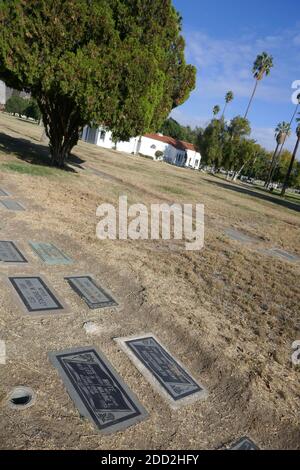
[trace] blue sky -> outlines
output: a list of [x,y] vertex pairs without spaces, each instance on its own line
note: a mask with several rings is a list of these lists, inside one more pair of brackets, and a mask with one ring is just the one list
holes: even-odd
[[[235,93],[235,99],[228,108],[225,118],[229,119],[239,114],[243,115],[253,88],[252,66],[257,54],[265,51],[274,56],[274,66],[270,76],[266,77],[259,85],[256,97],[249,115],[252,127],[252,137],[271,151],[274,147],[274,130],[277,124],[284,120],[289,122],[295,107],[292,101],[292,84],[297,79],[300,93],[300,33],[299,0],[246,0],[173,0],[174,5],[183,17],[183,33],[186,40],[186,60],[197,67],[197,86],[187,102],[172,112],[172,116],[182,124],[197,125],[203,126],[211,119],[213,106],[219,104],[222,108],[225,93],[230,89]],[[294,136],[289,139],[287,146],[291,150],[295,142]]]

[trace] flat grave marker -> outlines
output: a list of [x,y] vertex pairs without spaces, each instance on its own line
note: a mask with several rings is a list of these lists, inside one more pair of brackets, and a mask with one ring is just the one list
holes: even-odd
[[25,209],[19,202],[9,199],[5,199],[7,200],[0,201],[3,206],[7,209],[13,211],[25,211]]
[[260,450],[253,442],[252,440],[246,437],[244,437],[242,438],[229,449],[232,450],[247,451],[256,450]]
[[260,241],[257,238],[249,236],[238,230],[233,228],[229,228],[225,230],[226,235],[231,239],[235,241],[237,241],[241,243],[257,243]]
[[69,284],[72,289],[84,300],[90,309],[97,309],[110,307],[114,306],[118,306],[118,304],[108,292],[102,288],[97,285],[90,275],[83,275],[81,276],[73,276],[65,277],[65,279]]
[[130,338],[120,338],[116,340],[121,347],[133,361],[136,366],[149,382],[157,389],[160,394],[166,398],[172,407],[177,408],[187,403],[190,403],[207,397],[207,392],[204,387],[197,382],[186,370],[159,342],[152,334],[143,336]]
[[17,247],[13,241],[0,241],[0,262],[9,263],[11,264],[16,263],[28,263],[28,262],[21,252]]
[[42,261],[49,265],[68,265],[73,263],[72,259],[70,258],[54,245],[50,243],[36,242],[28,242],[33,250],[39,257]]
[[77,348],[69,350],[49,353],[49,357],[53,365],[57,368],[70,396],[78,409],[81,415],[91,420],[99,430],[106,434],[122,430],[145,419],[148,415],[146,410],[138,401],[136,397],[129,389],[104,355],[92,348]]
[[0,197],[7,197],[11,195],[7,192],[7,191],[2,188],[0,188]]
[[1,340],[0,341],[0,365],[5,365],[6,363],[6,345],[5,341]]
[[281,249],[277,248],[271,248],[273,249],[265,250],[263,251],[266,252],[271,255],[288,261],[293,262],[298,262],[300,261],[300,257],[294,254],[289,253]]
[[60,301],[52,289],[49,288],[45,280],[39,276],[13,276],[8,278],[10,286],[12,286],[16,294],[16,298],[18,299],[21,307],[26,314],[41,314],[66,313],[68,308]]

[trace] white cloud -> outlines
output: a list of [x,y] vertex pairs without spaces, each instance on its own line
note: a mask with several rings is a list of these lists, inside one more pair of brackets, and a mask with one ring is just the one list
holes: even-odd
[[199,127],[206,127],[209,123],[210,120],[206,117],[196,115],[192,115],[185,112],[181,109],[179,108],[175,108],[171,113],[171,117],[177,121],[182,125],[186,126],[188,125],[192,127],[192,128]]
[[[231,88],[237,98],[245,98],[250,96],[254,83],[251,71],[255,57],[264,50],[274,55],[275,66],[270,76],[265,78],[259,85],[257,92],[257,97],[266,102],[286,103],[290,98],[291,92],[289,85],[296,79],[294,66],[289,63],[288,57],[293,56],[291,49],[291,32],[257,39],[247,36],[239,40],[215,39],[201,32],[192,32],[186,33],[188,59],[198,67],[198,94],[207,97],[220,98]],[[284,53],[289,47],[289,54]],[[280,67],[277,66],[280,60]]]
[[[256,105],[251,109],[252,137],[268,150],[273,151],[276,144],[274,137],[275,125],[281,120],[289,121],[292,111],[292,84],[296,79],[300,80],[300,70],[298,60],[300,49],[300,42],[299,27],[292,30],[285,30],[259,38],[251,31],[247,32],[237,40],[218,38],[213,37],[201,31],[187,31],[185,35],[187,47],[186,52],[188,61],[197,66],[197,87],[186,104],[170,113],[177,121],[184,125],[205,127],[212,117],[212,106],[218,103],[222,105],[226,91],[233,90],[236,99],[227,110],[227,118],[237,114],[243,114],[255,83],[252,74],[253,63],[257,54],[265,51],[274,56],[274,66],[270,75],[259,83],[256,96]],[[286,148],[293,150],[296,138],[294,134],[287,141]]]
[[252,131],[251,137],[254,139],[264,147],[268,150],[273,150],[275,147],[276,141],[275,143],[274,132],[275,132],[273,128],[254,128]]

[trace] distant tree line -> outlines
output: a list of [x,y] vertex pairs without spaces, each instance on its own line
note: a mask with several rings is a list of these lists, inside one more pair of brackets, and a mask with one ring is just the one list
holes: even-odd
[[11,114],[20,116],[26,116],[27,118],[31,118],[37,121],[41,120],[41,113],[38,105],[35,99],[31,98],[24,98],[20,96],[16,95],[12,95],[7,101],[5,107],[5,111]]
[[[275,131],[275,136],[277,144],[275,151],[275,161],[273,152],[268,151],[254,140],[249,138],[251,131],[250,123],[245,117],[237,116],[230,121],[226,122],[222,116],[220,119],[213,118],[206,128],[197,127],[193,129],[188,126],[182,126],[177,121],[172,118],[167,119],[160,130],[163,134],[168,135],[176,139],[193,143],[202,155],[202,166],[206,166],[210,167],[215,171],[225,170],[234,181],[241,176],[257,179],[263,181],[270,182],[270,169],[272,169],[272,181],[282,184],[285,182],[286,177],[292,158],[292,153],[287,150],[282,150],[278,160],[279,148],[286,137],[286,133],[290,133],[286,122],[279,123]],[[300,189],[300,162],[295,161],[290,176],[289,186]]]
[[188,142],[193,144],[197,144],[198,135],[202,130],[199,126],[193,129],[189,126],[184,126],[180,125],[177,121],[172,118],[168,118],[159,130],[162,133],[175,139]]

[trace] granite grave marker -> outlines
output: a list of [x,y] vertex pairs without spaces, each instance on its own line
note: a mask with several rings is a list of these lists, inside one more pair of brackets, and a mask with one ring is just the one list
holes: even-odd
[[7,197],[10,195],[6,192],[8,191],[6,191],[2,188],[0,188],[0,197]]
[[0,201],[3,206],[7,209],[13,211],[24,211],[25,209],[19,202],[9,199],[1,201]]
[[134,362],[143,375],[158,388],[158,391],[162,393],[169,401],[174,406],[181,406],[183,403],[193,401],[202,398],[206,398],[207,394],[206,390],[198,383],[193,378],[184,368],[158,341],[152,334],[147,336],[132,338],[123,338],[117,339],[117,341]]
[[57,297],[50,289],[42,278],[37,276],[16,276],[8,278],[16,293],[26,314],[49,313],[60,313],[66,311],[65,307]]
[[82,416],[86,417],[93,421],[97,428],[104,433],[109,433],[121,430],[141,421],[146,418],[147,412],[138,401],[136,397],[128,388],[109,362],[104,355],[92,348],[79,348],[65,351],[49,353],[49,356],[52,363],[58,370],[66,387],[68,392]]
[[236,229],[232,228],[229,228],[225,230],[226,235],[231,239],[238,242],[246,244],[249,243],[258,243],[259,241],[260,240],[256,238],[249,235],[247,235],[240,231]]
[[72,264],[73,261],[54,245],[50,243],[36,242],[29,242],[29,243],[33,250],[40,258],[44,262],[49,265],[67,265]]
[[14,242],[10,241],[0,241],[0,261],[4,262],[5,263],[29,263],[17,247]]
[[259,450],[259,449],[249,438],[245,437],[241,439],[231,447],[231,450],[239,450],[244,451],[255,450]]
[[90,309],[97,309],[115,306],[119,305],[104,289],[98,286],[90,276],[71,276],[65,278],[68,282],[70,286],[86,303]]
[[294,254],[289,253],[281,249],[277,248],[273,248],[269,250],[269,252],[270,254],[275,256],[286,260],[292,262],[298,262],[300,261],[300,257]]

